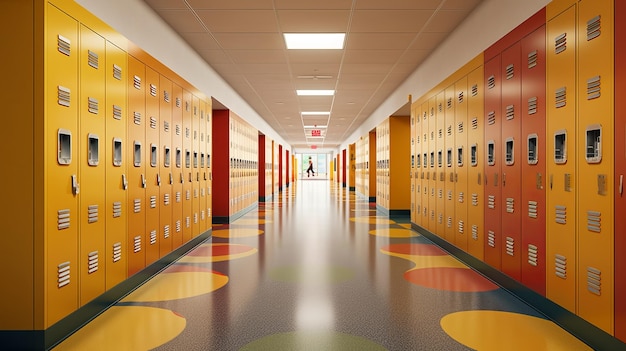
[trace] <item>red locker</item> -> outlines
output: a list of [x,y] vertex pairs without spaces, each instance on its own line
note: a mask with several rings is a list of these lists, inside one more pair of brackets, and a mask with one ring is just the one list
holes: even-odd
[[159,114],[159,97],[161,93],[159,91],[159,81],[160,77],[158,72],[151,68],[146,66],[146,123],[145,127],[146,131],[145,143],[146,151],[146,241],[145,245],[146,253],[146,266],[158,260],[160,256],[160,251],[159,246],[161,241],[160,232],[160,191],[161,179],[159,171],[159,166],[161,162],[161,147],[159,141],[160,136],[159,129],[161,122]]
[[160,136],[159,141],[159,168],[160,190],[160,197],[158,201],[161,208],[160,213],[159,236],[160,236],[159,257],[163,257],[172,251],[173,247],[172,240],[172,235],[175,229],[172,220],[174,197],[173,190],[174,176],[173,172],[174,165],[172,161],[174,160],[173,156],[175,152],[172,142],[172,97],[173,89],[172,82],[164,76],[160,76],[159,87],[159,123],[158,128]]

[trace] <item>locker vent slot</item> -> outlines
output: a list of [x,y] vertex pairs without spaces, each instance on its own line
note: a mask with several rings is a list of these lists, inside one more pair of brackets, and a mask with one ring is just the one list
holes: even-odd
[[460,104],[464,102],[464,92],[459,92],[458,95],[458,103]]
[[587,100],[592,100],[600,97],[601,95],[601,77],[599,76],[594,76],[596,77],[589,78],[587,81]]
[[99,55],[96,53],[90,50],[88,50],[88,65],[92,67],[93,68],[98,69],[99,67]]
[[141,211],[141,207],[142,207],[141,203],[141,199],[134,199],[134,213],[140,213]]
[[447,200],[450,200],[450,202],[453,198],[453,194],[452,190],[448,190],[447,195]]
[[140,77],[135,75],[133,78],[133,85],[135,89],[139,90],[141,89],[142,81]]
[[459,146],[457,149],[457,165],[458,167],[462,167],[464,163],[464,151],[463,146]]
[[470,153],[471,161],[471,166],[475,167],[476,166],[478,161],[477,158],[478,153],[477,152],[477,144],[472,144],[474,145],[471,145]]
[[601,32],[601,16],[599,15],[587,21],[587,41],[593,40],[594,39],[600,36]]
[[175,199],[176,203],[180,203],[181,201],[181,192],[176,192],[175,197]]
[[168,239],[170,235],[170,227],[169,225],[165,225],[163,229],[163,235],[164,239]]
[[157,243],[157,232],[156,230],[152,230],[150,233],[149,238],[150,236],[150,245],[153,245]]
[[66,229],[70,227],[70,209],[63,209],[57,211],[57,224],[58,230]]
[[433,140],[434,140],[434,132],[431,131],[430,135],[430,139]]
[[188,140],[190,136],[190,130],[189,128],[185,128],[185,136]]
[[472,206],[478,206],[479,204],[479,198],[477,193],[472,193],[471,197],[472,199]]
[[495,142],[493,141],[488,141],[488,158],[487,156],[488,165],[491,165],[489,166],[495,165]]
[[538,109],[538,99],[537,97],[533,97],[529,99],[528,100],[528,115],[532,115],[537,113]]
[[566,106],[567,96],[567,88],[565,87],[561,87],[555,91],[555,107],[557,108],[561,108]]
[[538,247],[534,245],[530,244],[528,244],[528,263],[533,266],[538,266]]
[[438,111],[441,112],[443,111],[443,106],[440,102],[438,105]]
[[487,79],[487,83],[488,89],[491,89],[495,87],[496,86],[496,82],[495,77],[496,76],[492,75]]
[[185,101],[185,111],[188,111],[186,112],[190,111],[190,106],[189,101]]
[[113,205],[113,209],[112,212],[113,218],[121,217],[122,213],[122,203],[120,202],[113,202],[112,207]]
[[601,142],[602,134],[602,129],[600,125],[593,125],[587,127],[586,134],[586,159],[588,163],[599,163],[602,158],[602,146]]
[[452,228],[453,222],[453,221],[452,217],[448,217],[447,220],[447,226],[448,228]]
[[435,211],[431,209],[431,214],[430,219],[431,221],[435,219]]
[[139,125],[141,125],[142,121],[142,117],[140,112],[134,112],[133,114],[134,120],[134,124]]
[[464,124],[463,122],[459,122],[457,125],[457,129],[458,133],[463,133],[464,129]]
[[528,214],[529,218],[534,218],[534,219],[538,218],[538,202],[536,201],[529,200],[528,203]]
[[564,131],[559,131],[555,132],[554,139],[554,162],[557,164],[565,164],[567,160],[567,147],[566,140],[567,142],[566,135],[567,137],[566,131],[562,130]]
[[136,253],[141,251],[142,247],[142,240],[141,236],[136,236],[135,238],[134,236],[133,252]]
[[564,255],[555,254],[555,275],[563,279],[567,279],[567,259]]
[[506,212],[509,213],[514,213],[514,198],[507,198],[506,201]]
[[153,195],[153,196],[150,197],[150,208],[156,208],[157,204],[157,197]]
[[588,291],[596,295],[601,296],[601,279],[602,279],[600,270],[596,268],[588,266],[587,269],[587,285]]
[[528,55],[528,67],[529,69],[533,68],[537,65],[538,57],[538,53],[536,50],[531,52]]
[[181,99],[177,97],[175,100],[175,106],[178,108],[182,107],[181,106]]
[[451,124],[450,126],[447,127],[447,136],[451,136],[453,131],[452,128]]
[[476,225],[472,225],[472,239],[474,240],[478,240],[478,226]]
[[157,129],[158,122],[157,121],[156,117],[152,116],[150,118],[150,128],[153,129]]
[[571,190],[571,174],[567,173],[565,174],[564,175],[564,189],[565,191],[570,192]]
[[443,136],[443,132],[442,129],[439,129],[438,132],[438,137],[440,140]]
[[180,168],[182,163],[182,151],[178,148],[176,148],[175,153],[175,164],[177,168]]
[[506,106],[506,118],[507,120],[511,120],[515,118],[515,112],[514,105],[510,105]]
[[438,222],[439,224],[443,224],[443,214],[441,213],[439,213],[438,218]]
[[487,234],[487,242],[490,247],[495,248],[496,244],[495,243],[495,232],[494,232],[490,230]]
[[203,210],[201,210],[200,214],[200,218],[203,222],[205,219],[205,211]]
[[165,132],[169,132],[170,130],[170,123],[168,121],[164,121],[164,126],[163,124],[164,130]]
[[559,54],[565,51],[567,47],[567,33],[563,33],[555,38],[555,54]]
[[458,198],[458,202],[460,203],[464,203],[464,192],[459,192]]
[[88,165],[93,166],[97,166],[99,163],[99,138],[97,135],[89,134],[88,137]]
[[88,223],[94,223],[98,221],[99,210],[98,205],[91,205],[89,206],[88,207]]
[[205,190],[206,189],[202,188],[200,190],[200,196],[203,197],[205,196]]
[[121,260],[122,252],[122,246],[121,242],[116,242],[118,243],[113,244],[113,249],[112,251],[113,255],[112,260],[113,262],[117,262]]
[[94,114],[98,114],[99,110],[99,102],[96,98],[88,97],[88,112]]
[[495,209],[495,195],[488,195],[488,208],[491,209]]
[[175,133],[177,136],[181,135],[181,129],[180,125],[177,124],[175,127]]
[[170,147],[166,146],[164,146],[164,167],[170,167],[171,159],[171,151]]
[[507,138],[505,142],[506,153],[505,158],[505,164],[508,165],[513,165],[514,163],[514,140],[511,138]]
[[447,107],[448,109],[452,108],[453,105],[452,98],[448,98],[447,101]]
[[601,213],[596,211],[587,211],[587,229],[592,232],[600,233],[601,231]]
[[194,106],[193,109],[193,114],[196,115],[197,115],[197,106]]
[[152,84],[150,84],[150,95],[154,97],[157,97],[158,90],[156,85]]
[[509,64],[506,68],[506,79],[509,80],[513,78],[514,78],[514,66],[513,64]]
[[490,111],[487,116],[488,125],[494,125],[496,122],[496,115],[495,111]]
[[150,147],[150,163],[151,167],[156,167],[158,163],[157,145],[151,144]]
[[69,107],[70,105],[71,97],[71,93],[70,89],[62,86],[58,86],[57,88],[58,104],[62,106]]
[[141,165],[142,160],[140,159],[142,158],[141,143],[135,140],[134,145],[133,161],[135,167],[140,167]]
[[166,206],[170,204],[170,194],[166,193],[164,195],[164,205]]
[[166,103],[170,103],[171,99],[170,97],[170,93],[168,91],[164,90],[163,95],[164,100]]
[[67,261],[62,263],[57,266],[57,288],[61,288],[69,284],[70,282],[70,261]]
[[57,39],[58,51],[63,54],[69,56],[70,56],[71,52],[71,40],[67,38],[66,38],[59,34],[58,36],[57,34]]
[[193,217],[194,219],[193,223],[196,224],[198,224],[198,213],[196,213],[198,212],[194,213]]
[[181,222],[182,221],[178,220],[175,225],[175,229],[177,233],[181,232],[182,228],[181,227]]
[[555,222],[561,224],[566,224],[567,217],[567,207],[565,206],[557,206],[559,205],[555,206]]
[[113,118],[117,120],[121,120],[122,116],[122,109],[120,106],[114,105],[113,106]]
[[508,237],[506,237],[506,254],[513,256],[515,255],[515,242],[514,238]]
[[192,197],[197,198],[198,198],[198,189],[196,188],[197,189],[193,189],[194,196]]
[[58,132],[58,151],[57,160],[60,165],[70,165],[72,158],[72,150],[71,133],[69,130],[59,129]]
[[93,251],[88,254],[88,274],[92,274],[98,270],[99,262],[99,258],[98,251]]
[[453,161],[453,152],[451,148],[450,147],[447,151],[446,157],[447,157],[446,161],[447,167],[452,167]]
[[538,163],[538,138],[537,134],[530,134],[529,136],[528,134],[527,151],[527,163],[533,165]]
[[113,77],[118,80],[121,80],[122,78],[122,68],[119,66],[115,64],[113,64]]
[[474,97],[478,95],[478,85],[476,84],[474,84],[471,89],[471,93],[472,97]]
[[186,200],[190,200],[191,198],[190,194],[190,190],[186,190]]

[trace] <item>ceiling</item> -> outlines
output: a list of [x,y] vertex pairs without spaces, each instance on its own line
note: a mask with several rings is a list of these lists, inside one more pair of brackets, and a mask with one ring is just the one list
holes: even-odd
[[[336,148],[348,138],[456,27],[483,0],[144,0],[293,148]],[[333,33],[346,32],[344,50],[287,50],[282,33],[307,33],[311,32]],[[296,96],[296,89],[335,89],[335,96]],[[303,111],[331,111],[330,116],[301,117]],[[312,130],[303,126],[317,126],[323,137],[311,138]],[[395,115],[409,115],[409,105],[399,106]]]

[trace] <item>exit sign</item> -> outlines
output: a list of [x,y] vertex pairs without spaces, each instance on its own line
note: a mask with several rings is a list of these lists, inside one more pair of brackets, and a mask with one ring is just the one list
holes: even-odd
[[314,129],[312,130],[311,131],[311,135],[314,136],[321,136],[321,130],[319,129]]
[[315,145],[311,145],[311,147],[310,145],[311,149],[315,149],[318,147]]

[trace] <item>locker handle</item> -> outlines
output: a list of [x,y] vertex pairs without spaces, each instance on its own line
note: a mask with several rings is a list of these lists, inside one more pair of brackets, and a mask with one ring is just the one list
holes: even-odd
[[505,187],[506,185],[506,173],[503,172],[502,179],[502,186]]
[[171,186],[174,182],[173,175],[170,171],[169,176],[169,182]]
[[141,174],[141,184],[142,188],[146,188],[146,180],[144,174]]
[[77,180],[77,176],[76,175],[72,175],[71,178],[72,185],[72,189],[73,195],[78,195],[80,190],[80,187]]
[[623,175],[620,175],[619,191],[620,195],[620,197],[623,193]]
[[551,173],[550,178],[550,190],[552,190],[553,186],[553,176]]
[[157,185],[160,186],[161,186],[161,179],[160,174],[157,174]]
[[182,172],[180,174],[180,183],[183,184],[184,182],[184,176]]
[[204,175],[204,179],[206,182],[207,178],[207,174],[205,170]]
[[122,174],[122,186],[123,190],[126,190],[128,186],[128,184],[125,174]]

